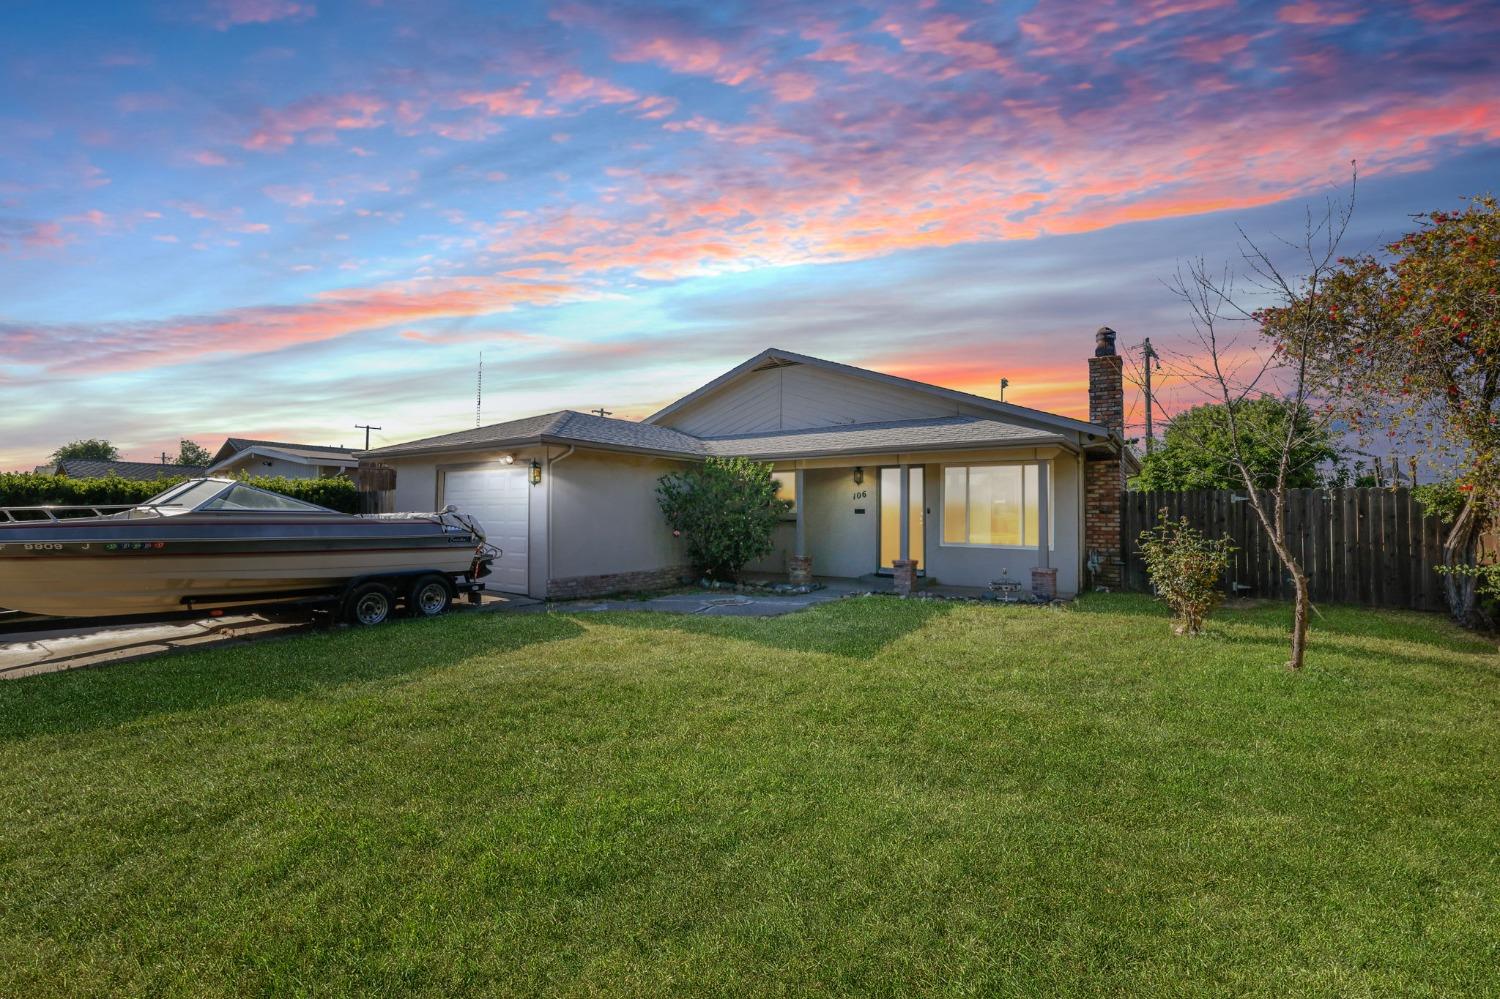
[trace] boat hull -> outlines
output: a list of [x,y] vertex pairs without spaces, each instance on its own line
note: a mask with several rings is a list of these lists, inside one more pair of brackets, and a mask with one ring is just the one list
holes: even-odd
[[0,567],[0,606],[33,614],[61,616],[120,616],[227,607],[267,601],[278,595],[331,591],[363,576],[434,571],[454,576],[469,572],[473,553],[459,550],[400,549],[387,551],[324,552],[182,556],[129,560],[94,557],[28,560],[24,567]]
[[361,577],[400,575],[429,571],[454,576],[471,572],[479,538],[434,522],[362,521],[358,518],[316,518],[246,523],[188,515],[165,521],[130,522],[95,520],[21,525],[0,529],[0,607],[33,614],[69,617],[108,617],[242,606],[301,596],[332,594]]

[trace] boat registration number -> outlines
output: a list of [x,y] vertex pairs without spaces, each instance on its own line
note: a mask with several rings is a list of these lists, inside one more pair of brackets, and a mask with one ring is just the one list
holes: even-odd
[[23,545],[23,550],[62,550],[64,546],[60,543],[28,543]]

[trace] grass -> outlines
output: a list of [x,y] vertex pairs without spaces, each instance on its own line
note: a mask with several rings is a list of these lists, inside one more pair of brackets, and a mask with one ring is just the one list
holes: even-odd
[[772,621],[651,615],[466,615],[226,649],[0,685],[0,995],[174,994],[945,995],[1493,995],[1500,954],[1500,676],[1493,648],[1430,617],[1333,608],[1317,621],[1307,672],[1284,672],[1283,608],[1224,612],[1203,639],[1174,639],[1162,614],[1144,598],[1100,595],[1066,610],[853,599]]

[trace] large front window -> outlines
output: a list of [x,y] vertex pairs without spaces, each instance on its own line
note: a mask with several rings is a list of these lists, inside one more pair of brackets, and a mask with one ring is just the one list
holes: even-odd
[[[943,544],[1001,547],[1038,547],[1039,465],[1034,462],[997,465],[961,465],[944,467]],[[1049,522],[1049,549],[1052,535]]]

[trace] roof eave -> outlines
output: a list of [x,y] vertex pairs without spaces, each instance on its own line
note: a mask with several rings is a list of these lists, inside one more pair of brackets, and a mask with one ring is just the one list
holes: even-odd
[[[743,455],[758,461],[785,461],[842,456],[912,453],[943,451],[989,450],[1046,446],[1058,446],[1070,451],[1078,450],[1070,441],[1057,435],[1047,434],[1018,439],[1014,438],[970,441],[935,444],[916,443],[872,445],[863,447],[846,447],[811,449],[765,454]],[[737,456],[737,452],[725,451],[711,456],[721,457]]]

